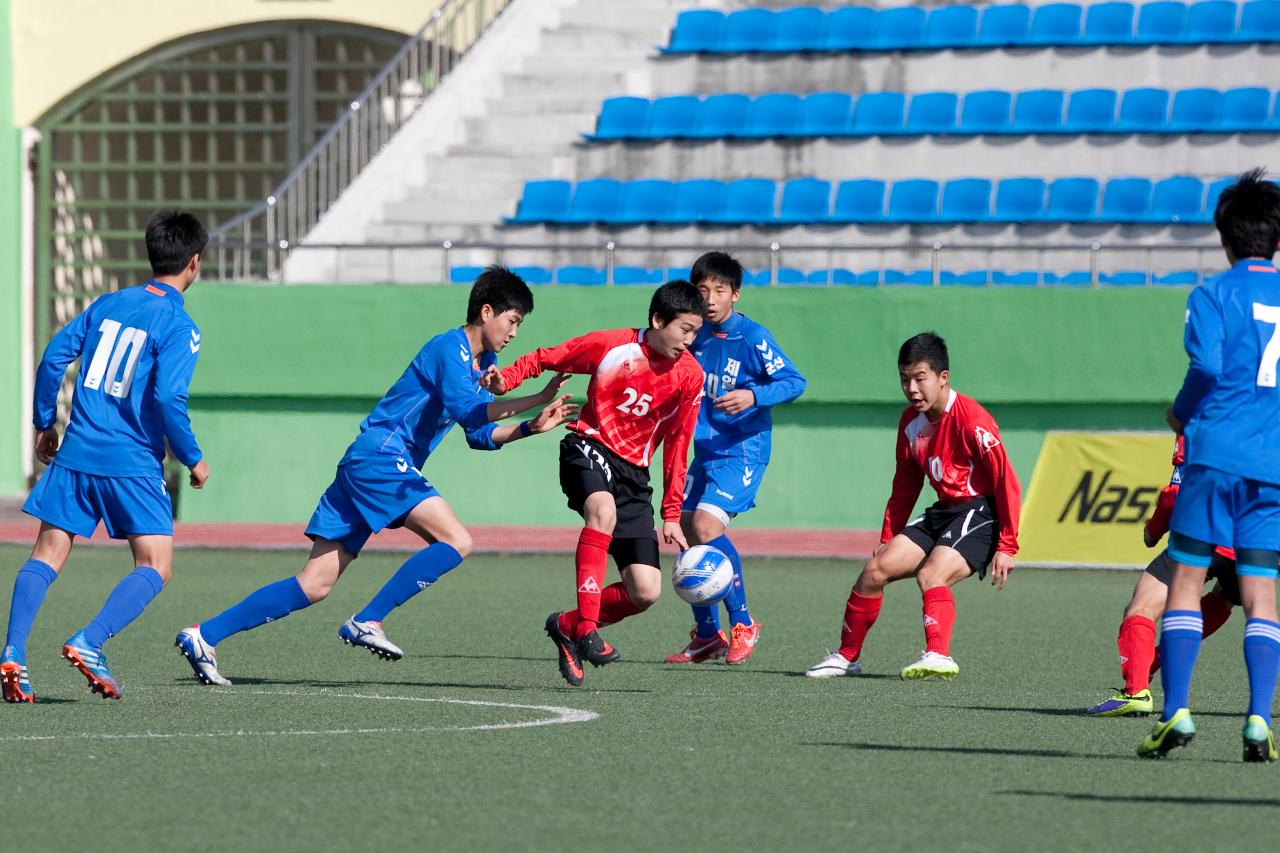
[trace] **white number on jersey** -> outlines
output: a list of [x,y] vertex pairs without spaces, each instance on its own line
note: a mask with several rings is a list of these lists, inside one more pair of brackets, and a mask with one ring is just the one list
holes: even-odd
[[714,399],[718,397],[719,378],[715,373],[705,375],[705,395],[709,398]]
[[121,328],[119,321],[104,319],[98,329],[102,334],[83,380],[84,387],[91,390],[101,390],[111,396],[119,398],[127,397],[130,391],[139,356],[148,337],[145,331],[131,327]]
[[929,458],[928,462],[930,475],[935,482],[941,483],[943,479],[943,467],[940,457],[934,456]]
[[1275,388],[1277,384],[1277,364],[1280,360],[1280,307],[1270,306],[1255,302],[1252,306],[1254,319],[1272,326],[1272,334],[1263,351],[1257,375],[1256,384],[1261,387]]
[[648,394],[641,395],[633,389],[628,388],[623,391],[626,399],[623,403],[618,405],[617,409],[627,414],[631,414],[637,416],[645,416],[649,411],[652,400],[652,396]]

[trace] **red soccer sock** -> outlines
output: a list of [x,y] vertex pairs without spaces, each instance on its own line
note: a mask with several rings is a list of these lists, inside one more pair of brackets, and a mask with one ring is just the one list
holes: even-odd
[[645,609],[635,604],[630,597],[624,583],[618,582],[605,588],[600,596],[599,626],[605,626],[614,624]]
[[577,583],[578,623],[574,639],[578,639],[597,629],[600,615],[602,586],[607,567],[608,551],[613,536],[585,526],[580,534],[575,557]]
[[949,656],[949,647],[956,615],[954,598],[949,588],[944,586],[923,591],[923,617],[927,651]]
[[852,590],[846,604],[844,621],[842,626],[839,653],[848,660],[855,661],[859,659],[861,651],[866,635],[877,620],[883,600],[883,596],[864,596]]
[[580,621],[576,610],[568,610],[561,613],[557,621],[558,627],[565,636],[571,639],[575,638],[578,625]]
[[1202,638],[1207,638],[1223,626],[1229,620],[1233,607],[1232,603],[1224,597],[1213,591],[1211,591],[1203,596],[1200,603],[1203,621]]
[[1117,644],[1121,665],[1121,673],[1125,683],[1124,692],[1131,695],[1148,688],[1150,683],[1150,678],[1154,671],[1152,663],[1158,659],[1156,652],[1156,626],[1152,620],[1142,616],[1134,615],[1125,619],[1120,627],[1117,639]]

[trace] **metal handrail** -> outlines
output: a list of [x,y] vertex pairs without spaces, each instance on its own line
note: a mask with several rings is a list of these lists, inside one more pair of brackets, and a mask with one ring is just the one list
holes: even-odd
[[432,90],[446,77],[496,18],[513,0],[445,0],[407,41],[266,199],[215,228],[210,235],[210,244],[216,256],[219,278],[278,278],[286,251],[309,232],[369,163],[421,107]]

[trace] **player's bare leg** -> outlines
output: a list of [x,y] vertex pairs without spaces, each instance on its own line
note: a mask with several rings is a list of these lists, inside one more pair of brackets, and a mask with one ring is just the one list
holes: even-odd
[[26,643],[36,616],[50,585],[59,574],[72,549],[75,535],[42,521],[31,555],[15,579],[6,643],[0,654],[0,692],[7,703],[34,703],[36,698],[29,677],[26,661]]
[[[691,629],[689,642],[683,649],[667,657],[665,663],[699,663],[725,658],[731,643],[720,628],[715,604],[703,611],[711,622],[710,626],[703,626],[705,636],[699,634],[697,624]],[[725,534],[726,527],[721,519],[704,510],[696,509],[692,511],[685,510],[681,516],[681,525],[690,546],[708,543]],[[695,623],[701,621],[697,615],[699,608],[695,607]]]
[[971,575],[971,569],[962,555],[956,550],[947,546],[938,546],[931,551],[916,576],[923,600],[923,619],[926,647],[918,660],[901,671],[902,679],[954,678],[958,673],[958,667],[950,655],[949,646],[955,619],[955,604],[950,588]]

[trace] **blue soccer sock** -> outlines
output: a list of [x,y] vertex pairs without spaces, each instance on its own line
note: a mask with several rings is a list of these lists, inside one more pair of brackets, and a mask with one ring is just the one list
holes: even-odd
[[1262,716],[1271,726],[1271,711],[1280,665],[1280,623],[1255,618],[1246,620],[1243,648],[1250,689],[1250,700],[1248,714]]
[[92,648],[101,648],[106,641],[117,634],[138,617],[152,600],[163,590],[164,582],[154,568],[139,565],[115,587],[96,616],[83,630],[84,638]]
[[707,543],[723,552],[729,558],[733,569],[733,581],[724,599],[725,605],[729,613],[731,625],[752,624],[752,619],[747,607],[741,558],[739,553],[726,533]]
[[240,602],[207,621],[200,623],[201,637],[209,644],[215,646],[228,636],[283,618],[293,612],[310,606],[311,602],[294,576],[270,584],[252,593]]
[[391,611],[434,583],[462,562],[463,558],[452,546],[444,542],[437,542],[415,554],[405,562],[366,606],[355,617],[356,621],[383,621]]
[[51,566],[41,561],[30,559],[18,571],[14,584],[5,645],[13,650],[25,662],[26,646],[36,615],[43,602],[49,587],[58,576]]
[[697,637],[707,639],[715,636],[721,631],[717,605],[692,605],[692,610],[695,621],[695,632]]
[[1189,689],[1195,662],[1201,642],[1203,623],[1201,612],[1193,610],[1169,610],[1164,613],[1161,624],[1160,656],[1164,703],[1160,722],[1167,722],[1179,708],[1189,707]]

